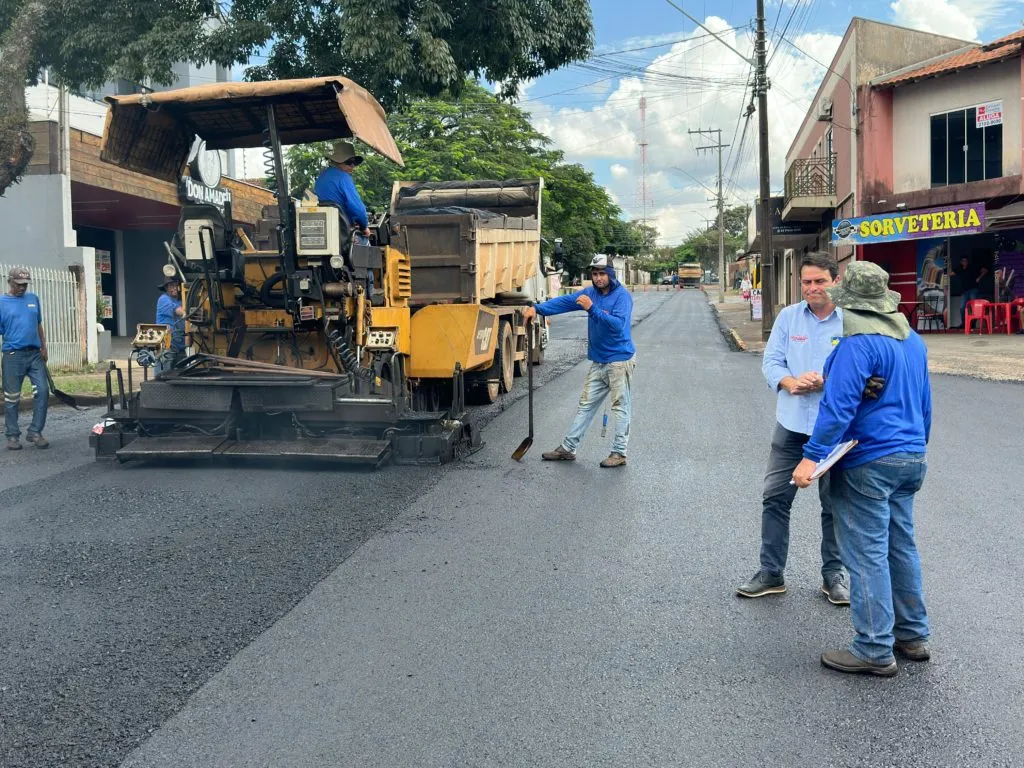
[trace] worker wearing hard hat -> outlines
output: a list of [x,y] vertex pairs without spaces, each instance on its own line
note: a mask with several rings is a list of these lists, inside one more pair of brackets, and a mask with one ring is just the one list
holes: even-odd
[[353,144],[348,141],[338,141],[333,144],[330,152],[325,155],[329,165],[320,174],[314,184],[314,193],[320,201],[336,204],[343,210],[354,228],[363,237],[359,244],[369,244],[366,240],[370,234],[367,210],[356,188],[352,175],[355,168],[363,162],[363,157],[356,154]]

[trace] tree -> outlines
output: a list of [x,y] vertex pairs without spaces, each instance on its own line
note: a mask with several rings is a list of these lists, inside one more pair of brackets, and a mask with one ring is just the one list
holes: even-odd
[[48,67],[53,82],[75,89],[100,86],[113,79],[168,85],[175,81],[174,63],[184,61],[230,66],[245,62],[270,42],[270,55],[266,63],[246,71],[248,79],[345,75],[367,88],[388,108],[400,107],[417,95],[462,91],[467,73],[500,83],[502,96],[514,95],[519,83],[589,55],[594,37],[589,5],[585,0],[414,0],[234,0],[230,4],[215,0],[7,0],[0,4],[0,58],[3,77],[0,102],[0,154],[6,170],[0,177],[0,195],[15,181],[32,155],[22,89]]
[[[344,74],[370,90],[390,110],[416,95],[436,96],[461,92],[467,73],[500,84],[503,97],[515,95],[521,82],[538,77],[569,62],[587,58],[593,46],[593,24],[588,0],[282,0],[234,0],[231,13],[234,21],[264,27],[273,43],[266,63],[247,72],[250,79],[275,79]],[[243,32],[237,44],[248,41]]]

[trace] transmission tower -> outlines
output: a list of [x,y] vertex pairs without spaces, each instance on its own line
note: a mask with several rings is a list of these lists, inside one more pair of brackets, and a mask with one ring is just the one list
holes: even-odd
[[[641,219],[645,235],[648,216],[648,206],[654,202],[650,198],[647,184],[648,162],[648,143],[646,135],[646,98],[642,95],[639,100],[640,118],[640,173],[638,197],[638,201],[642,214]],[[649,248],[650,244],[645,242],[644,246]]]

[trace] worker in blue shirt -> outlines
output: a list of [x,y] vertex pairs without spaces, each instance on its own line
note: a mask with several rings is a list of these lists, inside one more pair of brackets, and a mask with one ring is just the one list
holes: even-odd
[[[829,254],[811,253],[804,256],[800,270],[803,301],[783,309],[776,319],[763,356],[763,374],[771,390],[777,393],[776,419],[763,489],[761,523],[760,567],[750,579],[737,587],[737,594],[751,598],[786,592],[784,572],[788,555],[791,507],[797,490],[790,482],[792,473],[803,457],[803,448],[813,430],[821,398],[825,362],[842,335],[842,312],[836,308],[826,291],[838,277],[838,264]],[[824,477],[820,483],[821,521],[822,592],[834,605],[850,605],[848,577],[841,560],[834,530],[832,505],[828,490],[828,480]]]
[[314,184],[314,193],[319,200],[336,204],[344,211],[357,233],[356,238],[358,243],[366,245],[370,235],[367,210],[357,191],[352,175],[355,168],[363,162],[363,157],[356,154],[353,144],[347,141],[338,141],[333,145],[330,153],[325,156],[329,164],[320,174]]
[[616,417],[616,429],[611,454],[599,464],[606,468],[625,466],[632,406],[632,377],[635,367],[635,349],[631,337],[631,318],[633,302],[629,291],[617,281],[616,271],[606,255],[596,255],[590,265],[592,286],[575,293],[550,299],[524,311],[524,319],[528,320],[535,315],[548,316],[579,310],[588,313],[588,354],[591,364],[579,403],[577,414],[567,436],[555,450],[542,454],[545,461],[573,461],[576,457],[576,450],[603,401],[610,392],[612,399],[611,408]]
[[171,345],[169,351],[163,354],[155,367],[157,373],[172,368],[176,362],[184,356],[186,348],[184,314],[181,298],[181,283],[177,277],[169,277],[159,286],[162,293],[157,302],[155,323],[166,325],[171,328]]
[[[859,441],[832,467],[830,489],[842,559],[849,569],[853,599],[851,615],[855,636],[849,648],[822,654],[822,665],[841,672],[890,676],[898,673],[894,651],[913,661],[928,661],[929,627],[923,593],[920,559],[914,538],[913,503],[926,474],[925,450],[930,434],[932,408],[926,346],[899,311],[900,294],[887,289],[889,276],[879,265],[857,261],[847,268],[842,284],[829,290],[832,300],[843,309],[843,338],[826,363],[824,395],[812,436],[803,449],[804,458],[791,475],[795,486],[807,488],[817,465],[841,442]],[[863,398],[864,386],[873,377],[885,382],[874,397]]]
[[0,336],[2,340],[2,381],[5,411],[5,430],[8,450],[22,450],[18,420],[22,386],[25,378],[29,378],[34,390],[33,417],[26,436],[26,441],[41,449],[49,448],[49,443],[42,435],[47,415],[49,391],[45,365],[48,358],[45,333],[42,324],[41,305],[37,295],[27,291],[32,276],[26,268],[14,267],[8,272],[8,294],[0,297]]

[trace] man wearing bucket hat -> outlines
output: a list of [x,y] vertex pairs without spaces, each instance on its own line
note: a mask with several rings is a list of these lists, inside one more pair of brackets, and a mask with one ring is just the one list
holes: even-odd
[[625,467],[632,407],[632,377],[635,366],[635,349],[631,337],[632,298],[628,290],[618,282],[615,270],[606,255],[595,255],[590,265],[592,286],[573,294],[556,297],[524,310],[524,319],[528,320],[535,315],[548,316],[579,310],[588,313],[588,354],[591,364],[579,402],[577,414],[567,436],[557,448],[541,456],[546,461],[575,461],[577,448],[602,403],[610,392],[612,399],[611,408],[616,417],[616,429],[611,454],[599,463],[602,468]]
[[314,185],[314,193],[320,201],[336,204],[344,211],[352,225],[363,239],[360,244],[367,244],[366,238],[370,235],[367,210],[358,193],[352,175],[355,168],[363,162],[363,157],[356,154],[353,144],[348,141],[338,141],[333,144],[331,150],[325,156],[329,164],[318,177]]
[[[897,309],[901,295],[887,289],[889,274],[873,263],[855,262],[849,266],[840,285],[827,290],[835,303],[844,310],[843,337],[825,365],[824,394],[814,431],[804,448],[804,459],[793,472],[793,483],[806,488],[817,464],[840,442],[859,441],[830,471],[830,487],[840,551],[851,578],[851,615],[855,636],[848,649],[825,652],[820,659],[824,666],[842,672],[892,676],[898,671],[893,651],[913,661],[927,661],[929,629],[923,594],[920,560],[914,539],[913,502],[926,474],[925,453],[931,426],[931,399],[926,346]],[[873,399],[862,395],[871,376],[885,381]]]
[[16,267],[8,272],[8,294],[0,297],[0,335],[3,339],[2,348],[2,378],[5,412],[5,430],[8,451],[22,449],[18,420],[23,382],[27,376],[34,389],[33,416],[25,440],[42,450],[50,445],[42,435],[47,416],[49,389],[45,365],[47,358],[46,336],[42,324],[40,301],[37,295],[28,291],[31,276],[27,269]]
[[181,283],[177,276],[166,277],[159,287],[162,293],[157,302],[155,323],[166,325],[171,328],[171,346],[169,352],[165,353],[157,363],[156,372],[163,370],[169,370],[184,354],[186,349],[184,319],[184,312],[181,299]]

